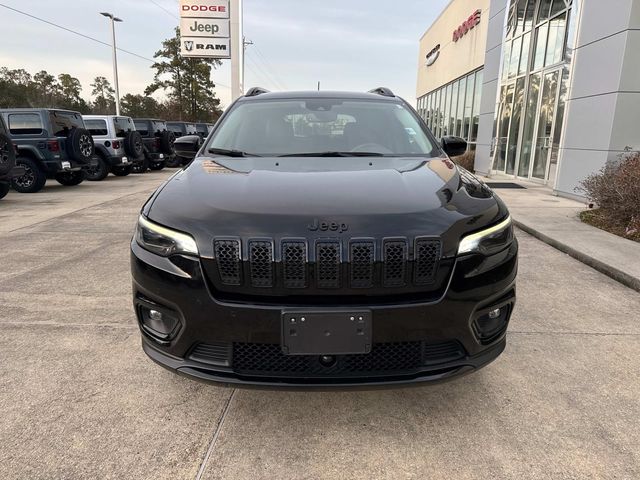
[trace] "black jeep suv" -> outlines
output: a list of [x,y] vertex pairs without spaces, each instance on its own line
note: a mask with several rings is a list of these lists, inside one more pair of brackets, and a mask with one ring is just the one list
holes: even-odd
[[168,129],[165,121],[159,119],[139,118],[134,120],[135,129],[141,135],[144,146],[144,160],[140,163],[136,163],[133,167],[133,173],[143,173],[149,169],[154,170],[161,170],[175,157],[175,153],[173,145],[175,141],[175,135]]
[[10,190],[10,185],[11,179],[23,175],[25,172],[24,168],[20,166],[16,166],[16,153],[14,144],[12,142],[2,116],[0,116],[0,199],[4,198]]
[[481,368],[497,357],[505,348],[507,327],[514,307],[518,248],[507,207],[484,183],[448,159],[467,150],[464,140],[450,136],[437,141],[411,107],[384,87],[368,93],[309,92],[271,93],[255,88],[231,105],[201,148],[199,135],[176,140],[177,153],[195,160],[160,187],[143,206],[131,247],[134,304],[145,352],[157,363],[187,376],[216,382],[309,387],[411,383],[441,380]]
[[25,172],[22,176],[12,179],[12,187],[17,191],[24,193],[36,193],[43,188],[48,178],[53,178],[63,185],[72,186],[80,184],[85,178],[85,170],[96,164],[94,156],[94,144],[90,132],[86,130],[82,116],[79,112],[55,109],[1,109],[0,113],[7,124],[12,141],[17,145],[18,155],[16,163],[24,168]]

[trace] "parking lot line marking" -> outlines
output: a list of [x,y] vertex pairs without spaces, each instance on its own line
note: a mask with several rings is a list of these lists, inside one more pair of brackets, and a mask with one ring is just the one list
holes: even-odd
[[237,390],[234,388],[231,393],[226,403],[217,425],[215,431],[204,458],[203,459],[198,472],[194,480],[201,480],[202,476],[204,473],[210,457],[215,447],[218,438],[221,431],[228,412],[229,412],[231,404]]

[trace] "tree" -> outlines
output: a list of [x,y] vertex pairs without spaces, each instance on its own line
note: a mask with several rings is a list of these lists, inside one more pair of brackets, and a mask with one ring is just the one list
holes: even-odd
[[121,98],[121,110],[123,115],[129,116],[134,118],[153,117],[163,117],[163,106],[152,97],[138,94],[127,94]]
[[177,118],[192,121],[214,121],[220,114],[220,101],[216,96],[214,91],[215,85],[211,79],[211,71],[222,63],[216,59],[203,59],[185,58],[180,55],[180,29],[176,28],[174,37],[163,41],[161,50],[157,51],[154,56],[157,60],[151,67],[156,70],[154,82],[145,89],[145,94],[149,95],[161,89],[167,92],[169,111],[177,112]]
[[33,100],[34,102],[34,106],[49,108],[55,106],[57,97],[61,94],[61,89],[57,78],[43,70],[34,75],[35,93]]
[[92,94],[95,98],[93,103],[92,112],[95,114],[101,114],[103,115],[115,113],[115,91],[108,80],[102,76],[96,76],[94,82],[89,85],[93,87]]
[[30,93],[33,83],[31,75],[23,69],[11,70],[3,66],[0,70],[0,107],[20,107],[29,105],[29,101]]
[[81,98],[80,93],[83,90],[80,82],[77,78],[73,77],[69,74],[64,73],[57,76],[60,83],[60,96],[58,104],[61,108],[66,108],[79,111],[82,113],[88,113],[90,110],[89,106],[85,100]]

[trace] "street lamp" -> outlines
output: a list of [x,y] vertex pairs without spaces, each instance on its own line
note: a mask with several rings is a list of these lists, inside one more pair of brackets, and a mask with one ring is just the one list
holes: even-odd
[[113,63],[114,77],[115,91],[116,111],[116,115],[120,116],[120,109],[119,86],[118,79],[117,62],[116,47],[115,26],[115,22],[122,22],[123,20],[117,17],[110,13],[104,12],[100,12],[101,15],[110,19],[112,35],[112,49]]

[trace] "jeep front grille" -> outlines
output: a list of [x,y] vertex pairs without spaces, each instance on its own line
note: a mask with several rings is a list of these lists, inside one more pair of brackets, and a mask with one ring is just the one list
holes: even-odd
[[282,254],[283,274],[284,284],[285,288],[305,288],[307,285],[307,249],[305,241],[282,241]]
[[390,287],[402,286],[405,284],[407,255],[407,241],[384,241],[384,285]]
[[271,287],[273,284],[273,247],[271,241],[249,241],[250,269],[251,284],[256,287]]
[[242,277],[241,273],[240,252],[240,244],[239,240],[216,240],[214,243],[214,250],[218,265],[219,272],[222,283],[228,285],[241,285]]
[[330,242],[318,242],[316,245],[316,270],[317,284],[319,288],[340,288],[340,263],[341,259],[340,244],[338,241],[332,241]]
[[427,290],[433,290],[449,274],[443,270],[439,276],[442,253],[441,239],[419,237],[414,240],[398,238],[379,240],[368,238],[354,238],[350,240],[327,238],[314,242],[301,239],[284,239],[278,242],[271,239],[249,239],[245,241],[227,238],[214,240],[215,269],[212,273],[217,286],[239,286],[256,289],[255,293],[259,295],[258,289],[272,288],[279,291],[293,289],[300,289],[299,295],[304,295],[314,289],[326,290],[331,289],[343,291],[353,289],[352,294],[370,294],[363,289],[376,289],[389,294],[404,287],[418,291],[420,286],[427,286]]

